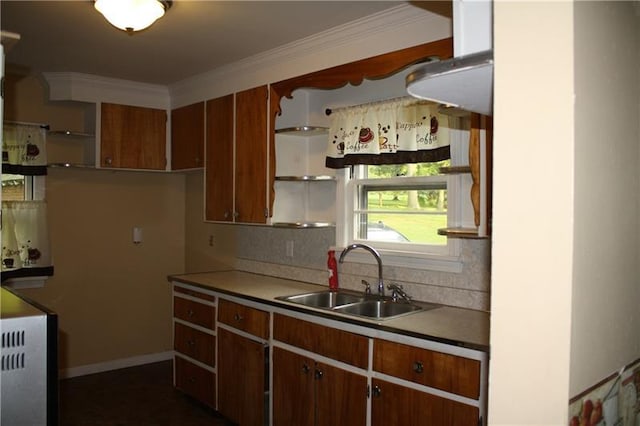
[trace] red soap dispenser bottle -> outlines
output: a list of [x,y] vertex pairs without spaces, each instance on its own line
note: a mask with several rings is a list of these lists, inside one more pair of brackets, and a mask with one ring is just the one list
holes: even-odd
[[328,261],[327,266],[328,264],[329,287],[331,291],[337,291],[339,286],[338,277],[337,262],[335,258],[335,250],[328,250]]

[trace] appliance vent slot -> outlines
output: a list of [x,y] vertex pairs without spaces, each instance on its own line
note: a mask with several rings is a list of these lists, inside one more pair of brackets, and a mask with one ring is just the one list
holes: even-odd
[[1,339],[1,348],[14,348],[18,347],[25,346],[25,330],[20,330],[22,331],[17,331],[3,332]]
[[25,369],[25,353],[16,353],[12,354],[2,355],[0,363],[1,365],[0,371],[7,371],[21,369]]

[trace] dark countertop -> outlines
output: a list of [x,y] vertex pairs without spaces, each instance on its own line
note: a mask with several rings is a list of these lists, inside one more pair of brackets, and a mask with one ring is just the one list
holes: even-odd
[[175,275],[168,276],[169,281],[193,285],[199,287],[273,306],[288,308],[293,311],[311,314],[371,328],[393,332],[487,352],[489,351],[489,313],[485,312],[447,306],[443,306],[395,318],[379,321],[337,313],[322,309],[318,309],[280,300],[277,297],[316,291],[328,290],[326,286],[233,270]]

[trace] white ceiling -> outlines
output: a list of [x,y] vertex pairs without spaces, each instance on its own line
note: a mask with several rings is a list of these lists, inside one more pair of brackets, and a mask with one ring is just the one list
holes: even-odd
[[[111,26],[94,8],[92,0],[60,1],[13,1],[1,0],[0,5],[1,29],[20,34],[20,40],[6,54],[7,72],[44,72],[64,71],[85,73],[142,82],[167,85],[337,26],[406,3],[397,1],[209,1],[175,0],[167,14],[147,30],[130,35]],[[411,2],[438,13],[447,14],[449,2]]]

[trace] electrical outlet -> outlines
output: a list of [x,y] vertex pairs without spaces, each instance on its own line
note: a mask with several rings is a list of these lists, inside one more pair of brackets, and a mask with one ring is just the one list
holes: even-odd
[[294,242],[291,240],[287,240],[286,243],[286,256],[289,257],[293,257],[294,255]]

